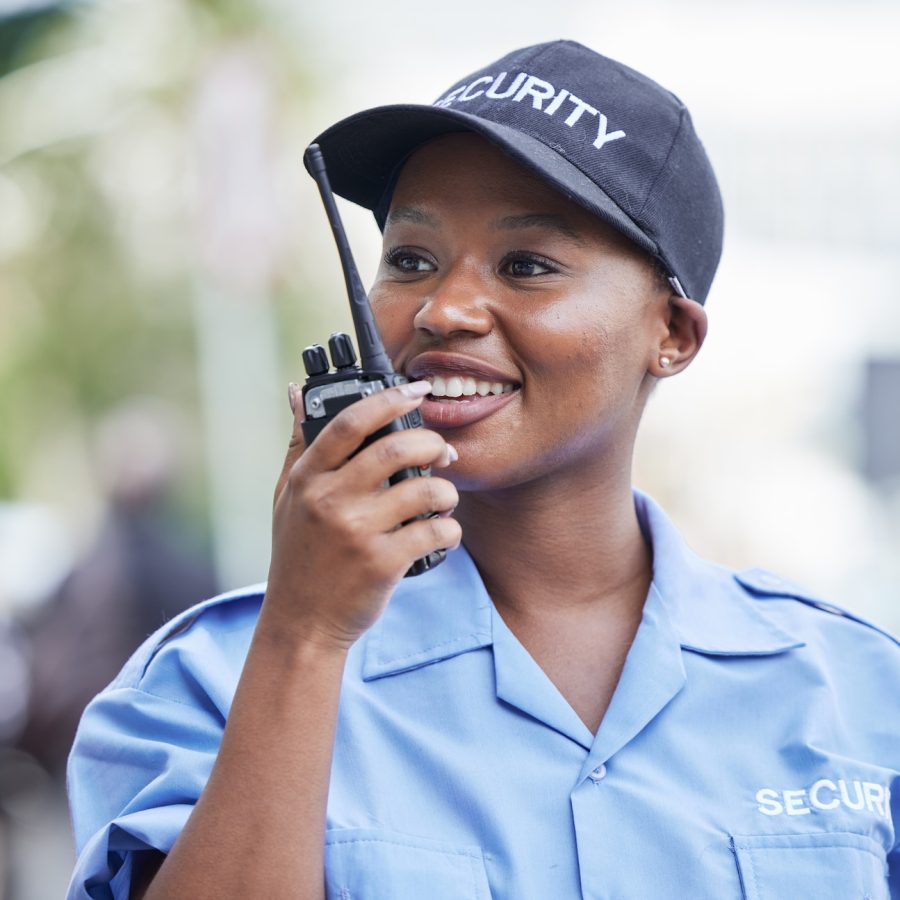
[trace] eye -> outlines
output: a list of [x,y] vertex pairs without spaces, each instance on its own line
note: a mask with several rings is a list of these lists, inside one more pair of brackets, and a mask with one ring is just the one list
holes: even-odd
[[433,271],[436,267],[433,262],[422,254],[409,248],[400,247],[391,249],[385,254],[384,263],[389,267],[405,274],[415,274]]
[[500,270],[515,278],[531,278],[556,273],[559,269],[548,260],[536,254],[517,252],[506,256],[501,263]]

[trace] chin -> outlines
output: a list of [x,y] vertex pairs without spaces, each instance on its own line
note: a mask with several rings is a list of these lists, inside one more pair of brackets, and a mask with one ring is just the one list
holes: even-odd
[[530,467],[525,472],[506,463],[474,467],[462,465],[460,460],[450,466],[448,470],[433,470],[433,474],[446,479],[453,483],[459,492],[478,493],[490,493],[517,488],[539,480],[547,476],[548,472]]

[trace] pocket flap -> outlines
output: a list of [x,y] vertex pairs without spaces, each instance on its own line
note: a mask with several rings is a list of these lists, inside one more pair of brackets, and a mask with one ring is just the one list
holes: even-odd
[[867,836],[847,832],[770,835],[732,835],[732,845],[736,856],[745,900],[796,900],[803,897],[814,897],[823,900],[889,900],[885,851],[880,844]]
[[426,897],[430,900],[491,900],[481,848],[469,847],[377,829],[337,829],[326,833],[325,860],[326,892],[328,900],[396,900],[408,897]]

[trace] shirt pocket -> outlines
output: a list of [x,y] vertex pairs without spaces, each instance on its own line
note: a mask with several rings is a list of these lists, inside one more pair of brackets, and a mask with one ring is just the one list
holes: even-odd
[[377,829],[334,829],[326,833],[325,856],[326,900],[392,900],[421,897],[430,900],[491,900],[482,851],[479,847],[464,846]]
[[732,835],[732,844],[737,860],[744,900],[798,900],[803,897],[819,900],[889,900],[886,855],[882,845],[867,836],[846,832],[769,835]]

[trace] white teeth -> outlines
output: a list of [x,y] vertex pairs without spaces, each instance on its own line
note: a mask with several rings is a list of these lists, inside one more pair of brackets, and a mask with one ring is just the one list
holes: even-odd
[[470,376],[452,376],[445,378],[438,375],[430,376],[432,385],[431,396],[439,398],[441,397],[460,398],[479,396],[498,395],[511,392],[515,389],[514,385],[495,382],[480,381]]

